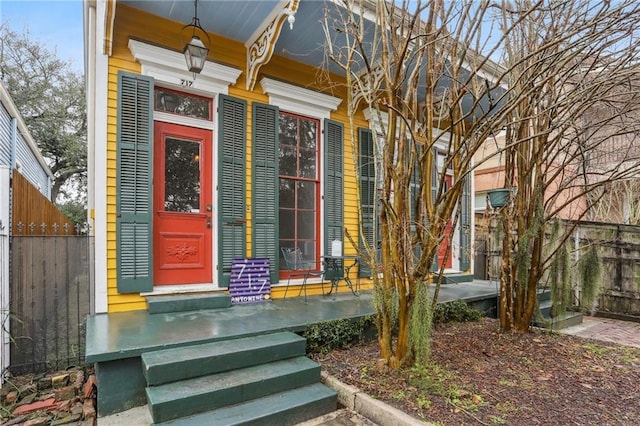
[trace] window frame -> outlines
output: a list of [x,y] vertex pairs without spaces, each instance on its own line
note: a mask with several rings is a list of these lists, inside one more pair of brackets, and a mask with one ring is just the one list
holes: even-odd
[[[321,243],[323,235],[322,230],[322,214],[323,210],[322,199],[322,169],[323,161],[321,153],[322,151],[322,140],[321,136],[323,131],[321,119],[283,110],[279,110],[279,119],[281,120],[283,116],[293,117],[299,122],[303,120],[314,122],[316,126],[315,138],[316,142],[315,147],[315,178],[303,177],[301,173],[300,164],[300,155],[299,153],[301,149],[310,150],[301,146],[300,128],[297,124],[296,151],[297,160],[296,163],[296,176],[284,175],[279,167],[278,177],[279,181],[283,179],[293,180],[296,184],[294,191],[294,207],[282,208],[282,202],[279,203],[278,216],[282,210],[294,211],[294,238],[285,240],[293,243],[293,247],[299,247],[305,256],[306,260],[310,260],[316,265],[320,264]],[[297,182],[309,182],[314,184],[315,188],[314,207],[312,210],[306,209],[300,209],[298,205],[297,188]],[[298,220],[300,211],[312,211],[314,214],[314,236],[313,240],[298,238]],[[313,241],[314,253],[314,257],[310,259],[305,251],[304,243],[308,241]],[[284,269],[281,265],[280,272],[280,278],[288,279],[290,274],[294,273],[297,270],[292,270]],[[279,130],[278,152],[281,152],[282,148],[281,135]],[[283,240],[280,234],[278,237],[278,244],[280,249],[285,246],[281,243]]]

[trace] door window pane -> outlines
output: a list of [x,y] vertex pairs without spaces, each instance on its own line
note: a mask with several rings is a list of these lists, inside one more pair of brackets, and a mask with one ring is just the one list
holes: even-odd
[[165,211],[198,213],[200,210],[200,169],[200,161],[201,156],[200,149],[200,143],[192,141],[182,140],[168,137],[165,141],[165,182],[164,201]]

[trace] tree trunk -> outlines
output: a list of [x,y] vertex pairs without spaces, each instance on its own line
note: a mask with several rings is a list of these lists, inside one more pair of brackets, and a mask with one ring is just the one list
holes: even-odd
[[380,356],[387,361],[392,357],[392,324],[393,320],[391,314],[389,305],[387,301],[392,300],[386,296],[388,292],[384,289],[374,291],[381,291],[383,294],[379,296],[379,301],[375,304],[377,324],[378,339],[380,351]]

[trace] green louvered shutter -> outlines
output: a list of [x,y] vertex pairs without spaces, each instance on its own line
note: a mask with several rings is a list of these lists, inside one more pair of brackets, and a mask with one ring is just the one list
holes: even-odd
[[271,282],[276,284],[279,280],[279,202],[278,184],[279,174],[278,154],[279,150],[279,111],[277,107],[253,102],[252,113],[252,133],[253,137],[252,164],[252,232],[253,257],[267,257],[270,261],[270,268]]
[[220,95],[218,109],[220,127],[219,131],[218,180],[218,232],[219,236],[218,247],[218,272],[219,286],[228,288],[231,271],[232,261],[235,258],[244,258],[246,254],[246,188],[245,184],[246,162],[246,101],[223,95]]
[[325,231],[325,242],[324,240],[326,254],[331,254],[331,241],[338,240],[342,242],[342,247],[344,247],[343,229],[344,223],[343,215],[344,217],[343,158],[344,130],[342,124],[325,118],[324,127],[324,185],[325,209],[324,213]]
[[470,267],[470,252],[471,246],[470,242],[471,236],[471,201],[470,178],[471,177],[467,176],[462,179],[464,179],[461,203],[460,238],[460,271],[467,271]]
[[153,79],[138,75],[119,72],[118,77],[117,126],[117,216],[116,220],[117,258],[117,285],[119,293],[132,293],[153,291],[152,262],[152,159],[153,133],[152,119],[153,97]]
[[[372,130],[364,128],[359,128],[359,151],[358,162],[360,181],[360,194],[362,225],[362,229],[366,242],[359,239],[359,246],[362,251],[367,245],[370,247],[375,247],[375,213],[376,193],[375,170],[374,142]],[[370,266],[362,262],[360,269],[360,276],[365,277],[369,277],[372,275]]]

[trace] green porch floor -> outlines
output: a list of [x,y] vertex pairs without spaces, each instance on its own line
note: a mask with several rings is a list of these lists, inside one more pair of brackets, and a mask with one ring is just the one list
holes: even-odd
[[[358,298],[350,293],[342,293],[335,296],[310,296],[306,305],[303,298],[292,298],[252,304],[236,305],[226,308],[182,312],[149,314],[146,310],[118,313],[91,315],[87,320],[85,361],[89,364],[94,364],[98,383],[98,417],[117,413],[146,403],[145,390],[147,383],[143,374],[141,354],[157,350],[187,346],[283,331],[303,331],[308,325],[330,320],[360,318],[374,313],[372,293],[364,292]],[[494,314],[497,296],[496,283],[474,282],[442,285],[438,302],[461,300]]]
[[[151,315],[145,310],[89,316],[87,321],[86,340],[86,363],[93,363],[135,357],[151,350],[183,346],[189,344],[211,342],[235,337],[279,331],[303,331],[307,325],[325,321],[346,318],[359,318],[374,313],[371,292],[363,292],[359,298],[349,293],[338,294],[335,299],[331,296],[314,296],[308,298],[308,304],[304,303],[303,298],[293,298],[253,304],[237,305],[222,309],[157,314]],[[485,281],[475,281],[470,283],[450,284],[441,286],[439,303],[460,299],[468,302],[488,300],[496,297],[498,292],[496,284]]]

